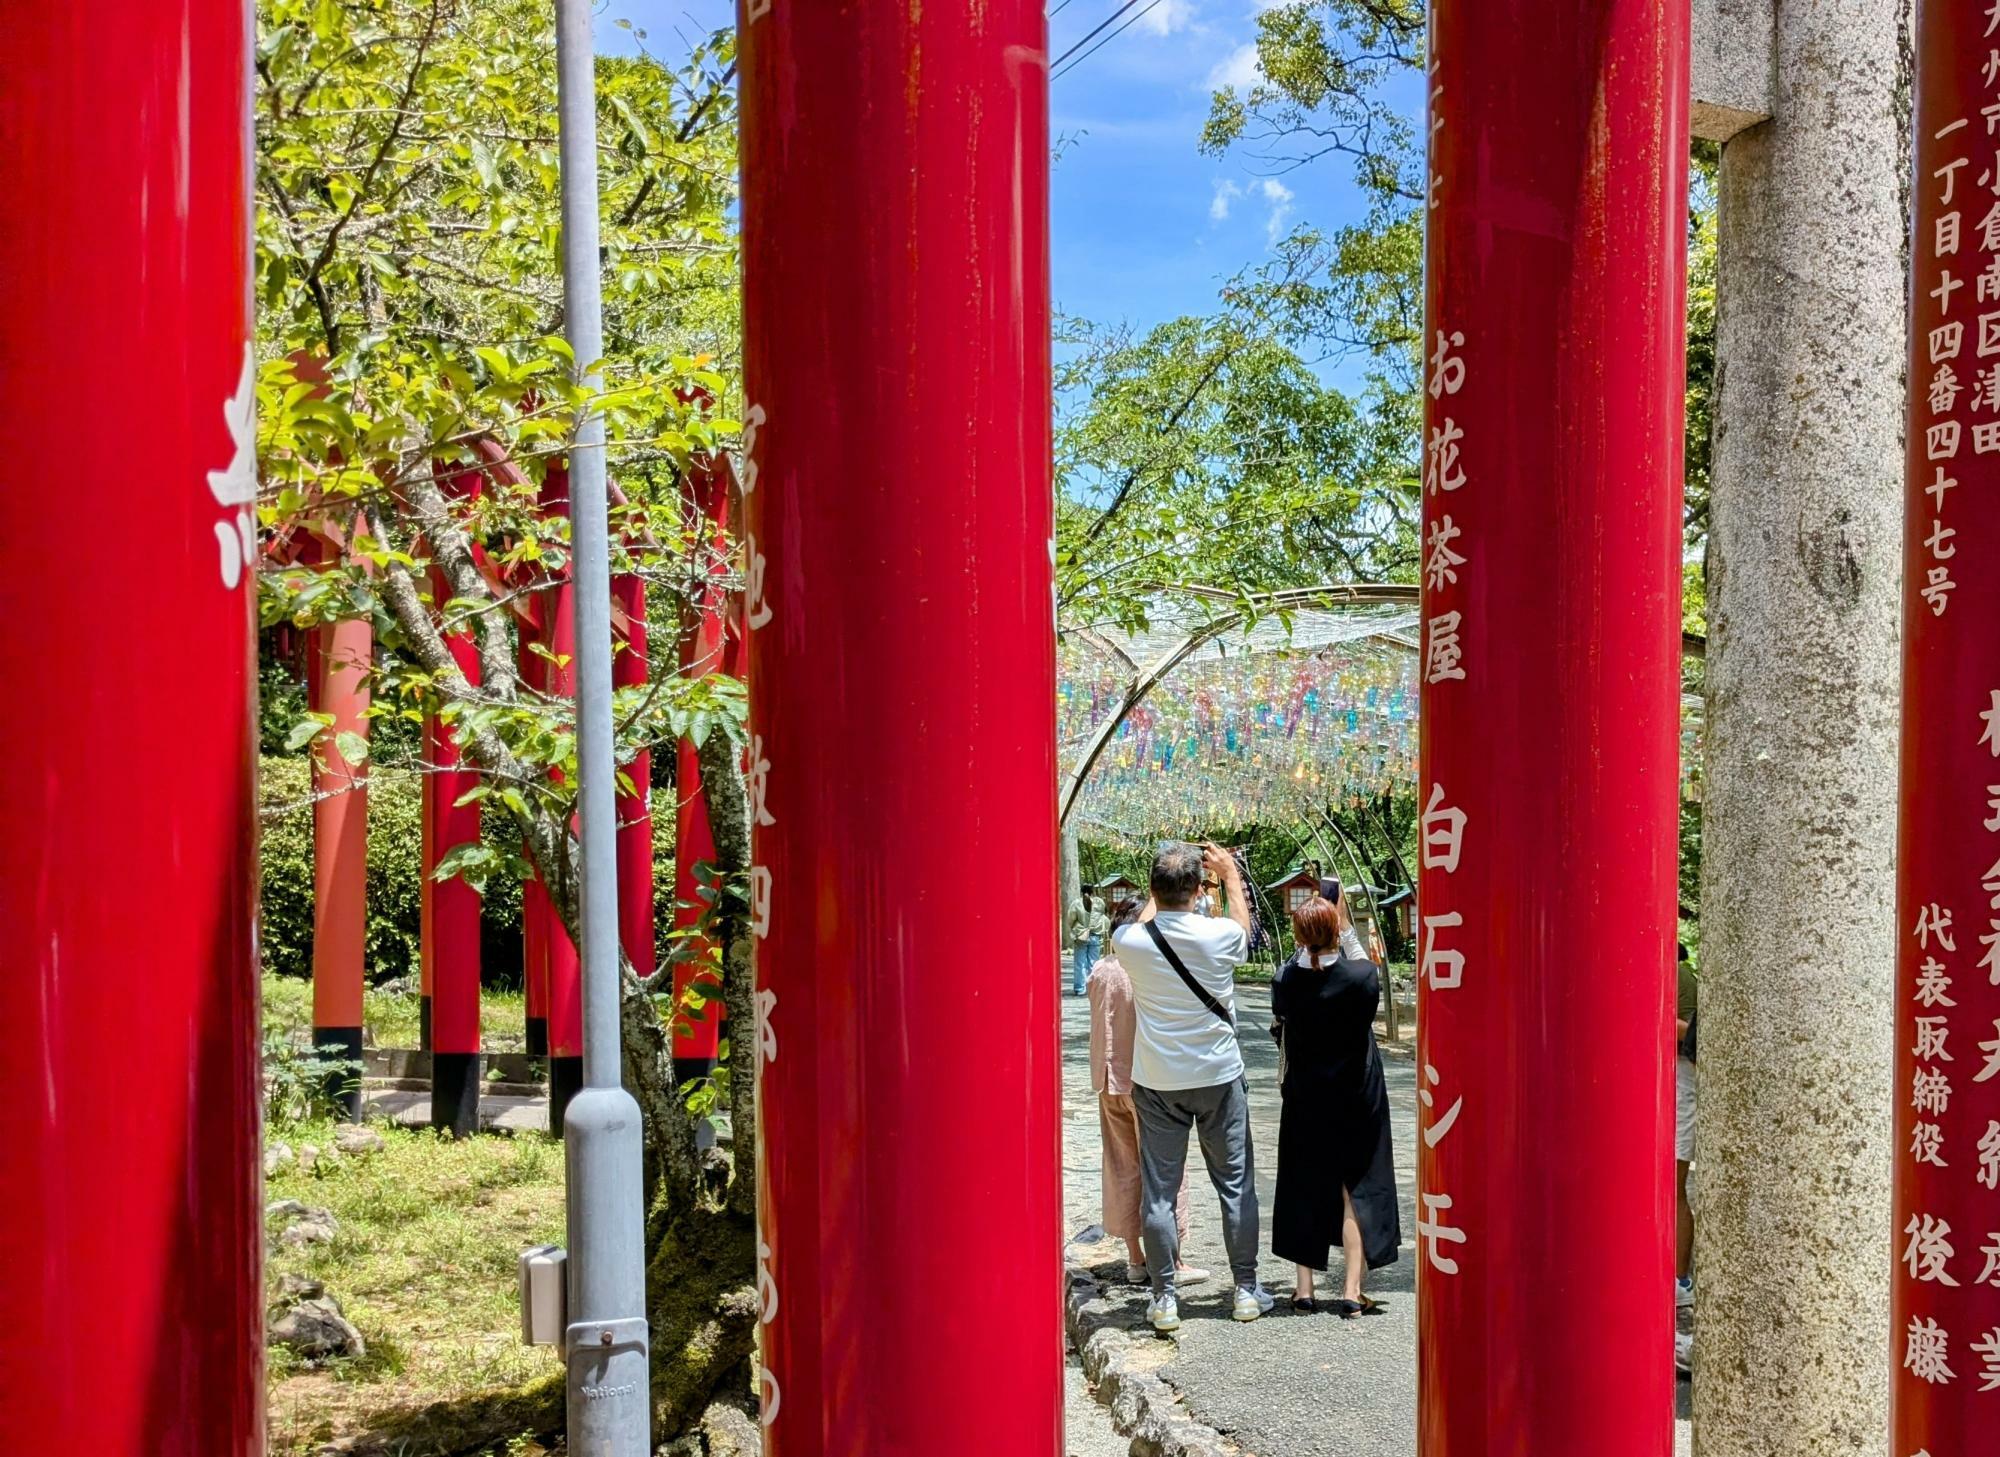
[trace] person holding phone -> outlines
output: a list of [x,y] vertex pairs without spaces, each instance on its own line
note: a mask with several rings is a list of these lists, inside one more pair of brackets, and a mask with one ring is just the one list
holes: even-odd
[[[1173,1206],[1185,1172],[1190,1130],[1198,1131],[1204,1161],[1220,1200],[1224,1237],[1235,1286],[1231,1315],[1238,1321],[1255,1321],[1275,1304],[1257,1278],[1260,1227],[1246,1081],[1235,1021],[1234,970],[1246,957],[1250,924],[1243,878],[1235,860],[1221,847],[1170,842],[1159,848],[1150,873],[1150,898],[1138,922],[1112,931],[1113,951],[1131,981],[1135,1013],[1131,1094],[1139,1118],[1143,1244],[1154,1295],[1147,1314],[1155,1330],[1168,1333],[1180,1327],[1176,1278],[1180,1247]],[[1204,881],[1212,877],[1224,887],[1228,917],[1201,916],[1194,907]]]
[[[1382,1307],[1363,1292],[1365,1273],[1396,1261],[1402,1237],[1386,1079],[1372,1029],[1380,997],[1379,969],[1365,954],[1343,900],[1321,895],[1309,898],[1292,915],[1297,951],[1277,973],[1272,992],[1273,1034],[1279,1041],[1282,1104],[1273,1225],[1273,1253],[1295,1264],[1294,1310],[1316,1311],[1314,1274],[1328,1270],[1331,1247],[1337,1242],[1343,1251],[1343,1290],[1331,1308],[1344,1318],[1379,1313]],[[1322,883],[1338,895],[1338,881]]]

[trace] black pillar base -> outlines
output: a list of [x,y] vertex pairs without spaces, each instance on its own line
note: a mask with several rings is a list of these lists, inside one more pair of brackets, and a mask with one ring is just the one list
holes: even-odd
[[526,1022],[525,1049],[529,1057],[546,1057],[549,1051],[548,1028],[547,1019],[542,1017],[527,1017]]
[[583,1087],[582,1058],[578,1056],[557,1056],[549,1058],[550,1086],[549,1132],[559,1138],[563,1136],[564,1116],[570,1100]]
[[352,1065],[327,1072],[324,1084],[327,1096],[339,1114],[348,1122],[359,1122],[362,1110],[361,1084],[363,1048],[363,1035],[361,1027],[315,1027],[313,1031],[313,1048],[321,1058],[342,1060]]
[[483,1055],[478,1053],[432,1053],[431,1127],[447,1130],[456,1138],[470,1137],[479,1131],[480,1096],[483,1083]]
[[419,1046],[422,1051],[433,1051],[433,998],[429,995],[421,995],[420,1000],[420,1033]]

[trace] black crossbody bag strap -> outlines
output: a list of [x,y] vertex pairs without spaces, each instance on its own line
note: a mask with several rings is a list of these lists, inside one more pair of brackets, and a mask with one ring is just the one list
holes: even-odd
[[1234,1031],[1236,1026],[1233,1017],[1190,973],[1169,943],[1155,921],[1148,921],[1144,923],[1153,941],[1169,965],[1206,1008]]

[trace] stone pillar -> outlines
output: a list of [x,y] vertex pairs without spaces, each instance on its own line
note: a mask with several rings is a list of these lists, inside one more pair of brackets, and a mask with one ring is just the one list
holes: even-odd
[[1773,119],[1743,130],[1724,145],[1720,185],[1718,358],[1711,513],[1696,1222],[1695,1450],[1698,1457],[1804,1454],[1875,1457],[1886,1452],[1893,929],[1904,322],[1902,174],[1906,165],[1897,91],[1903,0],[1827,0],[1777,8]]

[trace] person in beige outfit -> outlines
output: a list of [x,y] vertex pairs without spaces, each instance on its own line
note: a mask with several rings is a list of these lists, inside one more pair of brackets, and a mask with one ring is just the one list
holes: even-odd
[[[1128,1253],[1127,1276],[1133,1283],[1150,1283],[1141,1240],[1141,1182],[1138,1115],[1133,1101],[1131,1075],[1136,1016],[1130,977],[1114,955],[1106,955],[1095,963],[1088,978],[1087,991],[1091,1008],[1090,1061],[1092,1089],[1098,1094],[1101,1140],[1102,1225],[1108,1236],[1125,1241]],[[1181,1245],[1188,1233],[1188,1200],[1185,1179],[1176,1202],[1175,1215]],[[1183,1265],[1176,1270],[1176,1285],[1187,1286],[1210,1278],[1208,1272]],[[1122,925],[1136,919],[1141,908],[1135,901],[1120,909],[1116,923]]]

